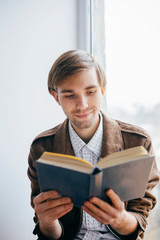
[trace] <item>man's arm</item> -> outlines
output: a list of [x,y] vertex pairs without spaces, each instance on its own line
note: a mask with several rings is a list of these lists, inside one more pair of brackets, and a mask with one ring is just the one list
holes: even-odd
[[59,218],[67,213],[72,210],[73,206],[73,203],[72,203],[70,198],[68,198],[62,197],[61,199],[56,191],[51,191],[40,193],[40,189],[35,164],[35,160],[39,158],[44,151],[45,150],[50,151],[50,148],[44,149],[43,145],[37,141],[35,141],[31,146],[29,155],[28,160],[29,165],[28,170],[28,176],[31,182],[31,205],[34,209],[36,214],[34,218],[36,225],[35,229],[34,229],[33,233],[38,235],[40,240],[41,239],[56,239],[60,238],[60,237],[62,233],[62,224],[58,221],[58,217]]
[[43,235],[49,238],[54,239],[59,239],[62,233],[62,229],[58,219],[73,209],[73,204],[70,198],[66,197],[59,197],[57,191],[47,191],[49,192],[44,192],[35,197],[33,201],[35,211],[39,220],[39,227]]

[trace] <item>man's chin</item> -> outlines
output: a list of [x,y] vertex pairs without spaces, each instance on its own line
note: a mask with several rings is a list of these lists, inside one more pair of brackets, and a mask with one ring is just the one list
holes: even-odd
[[92,126],[88,124],[85,124],[87,125],[82,124],[75,124],[76,127],[81,130],[88,129]]
[[71,120],[73,121],[71,121],[73,125],[77,128],[81,130],[86,129],[92,128],[95,124],[97,122],[96,120],[96,116],[94,114],[90,114],[92,115],[87,118],[89,119],[85,119],[81,120],[83,119],[79,119],[75,118]]
[[84,123],[78,122],[73,122],[73,125],[77,128],[81,130],[90,128],[92,126],[92,122],[82,122]]

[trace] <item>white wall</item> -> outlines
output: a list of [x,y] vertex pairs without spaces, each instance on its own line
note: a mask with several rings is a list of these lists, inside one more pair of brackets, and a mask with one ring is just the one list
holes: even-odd
[[64,119],[64,115],[57,104],[52,99],[47,90],[47,77],[51,66],[55,59],[63,52],[67,50],[77,48],[77,33],[76,24],[77,24],[76,7],[77,1],[73,0],[11,0],[1,0],[0,5],[0,99],[0,162],[1,160],[0,175],[0,239],[7,240],[20,240],[37,239],[31,234],[34,226],[32,219],[33,215],[33,211],[30,206],[30,183],[27,177],[27,161],[30,145],[34,137],[42,131],[51,128]]

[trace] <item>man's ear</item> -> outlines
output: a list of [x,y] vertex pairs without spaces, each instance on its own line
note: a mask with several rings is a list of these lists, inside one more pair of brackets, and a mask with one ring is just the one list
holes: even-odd
[[100,89],[102,90],[101,91],[102,95],[104,95],[105,91],[105,87]]
[[54,98],[59,105],[61,105],[59,100],[58,93],[54,90],[53,89],[50,93]]

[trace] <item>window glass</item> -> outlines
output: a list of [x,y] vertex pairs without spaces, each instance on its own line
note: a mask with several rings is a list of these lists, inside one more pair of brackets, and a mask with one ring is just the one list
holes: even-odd
[[[92,45],[92,53],[101,65],[103,68],[105,72],[106,70],[106,57],[105,48],[106,44],[105,39],[105,16],[104,12],[105,2],[104,0],[93,0],[92,3],[92,9],[91,13],[92,13],[91,19],[92,25],[92,41],[91,39]],[[105,113],[106,109],[106,98],[104,98],[102,109]],[[105,95],[106,97],[106,92]]]

